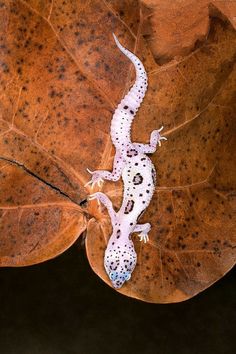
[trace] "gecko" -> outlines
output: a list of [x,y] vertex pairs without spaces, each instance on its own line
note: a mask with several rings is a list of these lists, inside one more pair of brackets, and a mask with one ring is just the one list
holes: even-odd
[[123,193],[123,200],[119,211],[115,211],[110,200],[107,195],[101,192],[97,192],[89,196],[89,200],[95,199],[106,207],[112,224],[112,233],[108,242],[104,257],[104,264],[105,270],[114,288],[119,289],[130,279],[137,262],[137,255],[135,251],[134,244],[131,237],[132,233],[137,233],[141,241],[147,242],[149,239],[148,234],[151,228],[150,223],[139,224],[138,220],[148,206],[154,193],[156,181],[156,173],[154,165],[146,154],[150,154],[156,152],[157,144],[161,146],[161,140],[167,140],[166,137],[159,135],[163,128],[152,131],[149,145],[131,141],[131,124],[142,102],[146,92],[148,84],[147,74],[143,65],[139,58],[130,51],[121,45],[114,33],[113,35],[114,39],[117,46],[120,50],[134,65],[136,74],[136,79],[133,85],[117,107],[112,117],[110,133],[112,142],[116,150],[114,159],[112,172],[101,170],[92,171],[88,169],[86,170],[92,175],[91,180],[84,186],[91,185],[92,189],[97,183],[99,187],[104,180],[118,181],[121,176],[124,184]]

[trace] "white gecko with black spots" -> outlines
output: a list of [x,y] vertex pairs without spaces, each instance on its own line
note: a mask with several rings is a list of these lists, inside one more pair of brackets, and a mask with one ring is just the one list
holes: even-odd
[[137,262],[137,255],[135,251],[133,242],[130,235],[135,232],[139,233],[140,241],[148,242],[148,233],[152,227],[149,223],[141,224],[137,223],[138,219],[150,203],[155,188],[156,176],[155,168],[147,154],[156,152],[157,144],[161,145],[161,140],[167,139],[159,134],[163,127],[158,130],[155,130],[151,133],[150,144],[132,143],[130,134],[132,121],[145,95],[147,88],[147,75],[144,67],[141,61],[132,53],[121,45],[115,35],[113,34],[116,43],[118,47],[131,61],[134,64],[136,72],[136,81],[128,93],[121,101],[114,113],[111,124],[111,138],[116,150],[112,172],[100,170],[93,171],[87,170],[93,176],[86,185],[92,185],[92,188],[96,183],[100,186],[104,179],[108,180],[117,181],[122,176],[124,187],[123,201],[119,211],[115,213],[111,201],[104,193],[98,192],[90,195],[89,200],[96,199],[106,207],[110,216],[113,229],[105,253],[104,262],[104,266],[114,288],[121,288],[124,283],[130,279]]

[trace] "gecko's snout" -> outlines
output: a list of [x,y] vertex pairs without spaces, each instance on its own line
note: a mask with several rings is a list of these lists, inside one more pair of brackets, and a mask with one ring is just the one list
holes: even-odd
[[[114,234],[110,238],[106,251],[105,250],[104,265],[105,269],[108,276],[111,281],[113,288],[117,289],[121,288],[124,284],[126,282],[131,278],[131,275],[136,265],[137,257],[132,240],[128,240],[127,242],[114,244],[114,237],[117,237],[117,233],[115,230]],[[119,238],[120,236],[119,232],[118,234]]]
[[112,282],[113,287],[116,289],[120,289],[123,285],[125,281],[121,282],[114,282],[116,283]]
[[131,278],[131,274],[128,272],[122,272],[120,273],[116,271],[112,271],[111,273],[110,271],[109,277],[111,281],[114,288],[118,289],[122,287],[124,283],[130,279]]

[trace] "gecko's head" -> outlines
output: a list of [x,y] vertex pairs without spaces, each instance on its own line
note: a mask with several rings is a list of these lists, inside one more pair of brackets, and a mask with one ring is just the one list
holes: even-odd
[[137,255],[134,248],[133,242],[130,240],[125,243],[116,244],[112,245],[112,242],[108,244],[105,254],[104,263],[105,269],[111,281],[114,288],[118,289],[122,287],[125,282],[129,280],[134,269],[136,265],[137,259]]

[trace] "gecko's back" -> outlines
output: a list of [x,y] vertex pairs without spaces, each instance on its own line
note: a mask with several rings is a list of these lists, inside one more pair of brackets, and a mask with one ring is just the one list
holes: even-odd
[[122,178],[124,183],[124,187],[123,202],[118,214],[122,216],[124,220],[129,220],[134,226],[137,222],[137,220],[140,215],[146,209],[150,202],[154,192],[156,180],[156,174],[154,166],[148,156],[144,154],[138,154],[127,162],[122,174]]

